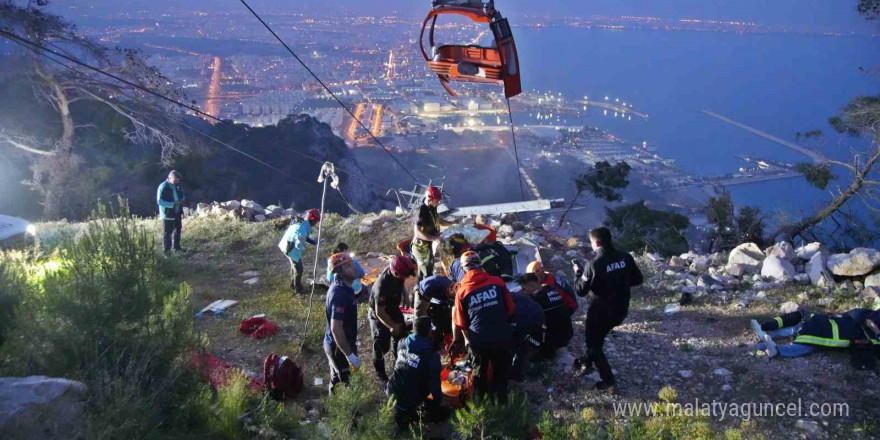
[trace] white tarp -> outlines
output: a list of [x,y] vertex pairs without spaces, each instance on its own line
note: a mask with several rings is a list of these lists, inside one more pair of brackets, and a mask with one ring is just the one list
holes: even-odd
[[0,241],[21,234],[26,233],[27,228],[30,224],[28,221],[20,218],[3,215],[0,215]]

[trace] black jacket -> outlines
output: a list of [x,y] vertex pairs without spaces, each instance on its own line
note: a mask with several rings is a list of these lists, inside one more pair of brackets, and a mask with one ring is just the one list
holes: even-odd
[[618,251],[612,247],[607,246],[598,250],[596,258],[592,261],[588,262],[576,282],[576,293],[583,297],[593,292],[590,307],[591,312],[598,310],[625,315],[628,311],[630,300],[630,288],[642,284],[643,276],[631,255],[627,253]]

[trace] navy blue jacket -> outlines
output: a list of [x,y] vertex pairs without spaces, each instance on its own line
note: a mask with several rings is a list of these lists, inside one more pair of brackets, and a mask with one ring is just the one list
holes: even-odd
[[388,383],[388,393],[396,399],[396,406],[400,409],[409,411],[414,410],[426,400],[429,394],[438,402],[442,395],[440,378],[441,368],[440,356],[430,338],[421,337],[413,334],[400,343],[394,368]]
[[533,335],[534,340],[539,343],[545,321],[545,315],[541,306],[533,300],[526,296],[518,292],[510,292],[515,306],[515,312],[513,318],[513,330],[515,343],[517,344],[523,341],[527,335]]
[[357,310],[355,294],[352,288],[338,281],[338,279],[332,283],[326,298],[325,309],[327,325],[324,342],[335,348],[335,342],[332,335],[330,325],[332,320],[338,320],[342,321],[344,334],[348,342],[354,349],[357,337]]

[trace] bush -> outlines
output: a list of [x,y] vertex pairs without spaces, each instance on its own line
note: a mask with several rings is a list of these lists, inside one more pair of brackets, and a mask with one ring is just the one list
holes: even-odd
[[527,395],[520,393],[514,392],[510,394],[509,402],[505,405],[499,403],[493,399],[477,397],[455,412],[452,423],[455,430],[462,439],[482,440],[508,438],[525,438],[533,426]]
[[372,380],[364,372],[356,371],[350,376],[350,384],[336,387],[334,394],[327,399],[326,404],[328,416],[327,425],[331,438],[337,439],[349,439],[382,440],[393,438],[396,434],[396,427],[393,417],[393,405],[378,389]]
[[[92,220],[78,236],[65,235],[54,256],[29,262],[17,261],[8,254],[0,256],[4,269],[18,264],[20,280],[10,276],[7,268],[2,271],[3,283],[11,279],[19,296],[15,316],[9,324],[11,334],[19,335],[0,347],[0,375],[47,375],[83,381],[88,387],[89,438],[169,438],[169,419],[186,424],[192,420],[179,412],[179,405],[198,384],[187,368],[188,353],[199,346],[200,340],[193,329],[190,300],[191,290],[186,284],[175,286],[166,280],[151,237],[129,217],[125,204],[120,204],[117,218]],[[106,217],[109,211],[100,208],[95,217]],[[180,434],[188,426],[177,426],[172,434]]]

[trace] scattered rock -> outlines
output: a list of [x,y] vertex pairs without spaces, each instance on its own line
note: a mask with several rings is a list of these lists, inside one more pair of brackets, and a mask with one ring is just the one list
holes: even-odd
[[880,287],[880,269],[870,274],[865,278],[864,283],[864,287]]
[[749,268],[747,266],[740,264],[733,264],[725,266],[725,272],[729,275],[736,277],[741,277],[745,275],[745,274],[749,272]]
[[664,313],[669,314],[675,314],[679,312],[680,312],[681,308],[679,304],[675,303],[671,303],[666,305],[664,309]]
[[733,389],[731,385],[727,384],[724,384],[721,389],[726,392],[729,391],[731,391]]
[[692,377],[693,374],[691,370],[679,370],[678,373],[681,377],[686,379]]
[[514,228],[511,225],[507,224],[503,224],[497,231],[499,235],[508,237],[513,235],[515,232]]
[[198,203],[197,206],[196,210],[196,214],[201,217],[204,217],[209,215],[212,208],[212,205],[211,205],[207,203]]
[[360,234],[370,233],[372,229],[370,226],[365,225],[360,225],[358,228],[359,235]]
[[814,421],[807,421],[802,419],[798,419],[795,425],[796,428],[814,437],[823,435],[823,431],[819,424]]
[[263,214],[265,210],[264,210],[263,206],[251,200],[243,199],[240,204],[243,207],[252,211],[256,214]]
[[730,253],[727,264],[728,266],[736,264],[743,265],[755,272],[760,268],[761,264],[765,257],[763,253],[757,245],[753,243],[744,243],[733,249]]
[[254,221],[257,222],[263,222],[265,221],[267,217],[265,215],[261,214],[258,214],[254,216]]
[[783,314],[791,313],[795,312],[799,310],[799,306],[797,303],[790,301],[783,303],[780,308],[780,313]]
[[852,250],[849,254],[835,254],[829,257],[826,264],[828,269],[835,275],[844,276],[861,276],[869,273],[880,264],[880,251],[868,248],[857,248]]
[[228,212],[229,211],[225,209],[219,205],[213,205],[211,209],[210,215],[217,217],[225,217]]
[[243,283],[247,285],[256,285],[259,281],[259,277],[253,277],[244,281]]
[[84,439],[86,434],[86,422],[85,405],[87,388],[83,383],[61,378],[51,378],[44,376],[30,376],[22,378],[0,378],[0,438],[10,438],[51,440],[60,439]]
[[661,256],[659,254],[655,253],[649,253],[645,255],[647,258],[656,263],[656,262],[660,262],[663,260]]
[[790,261],[777,256],[771,255],[764,260],[761,271],[761,276],[773,279],[774,280],[784,282],[790,280],[796,273],[794,268]]
[[880,287],[876,286],[869,286],[864,288],[861,292],[862,296],[867,299],[873,299],[880,298]]
[[259,276],[259,271],[246,271],[239,274],[237,275],[240,277],[249,277],[247,278]]
[[708,270],[710,263],[709,257],[705,256],[695,256],[689,268],[690,272],[702,273]]
[[238,209],[241,207],[241,203],[239,201],[235,200],[232,200],[220,203],[220,206],[225,209],[229,211]]
[[671,268],[679,270],[683,270],[688,267],[688,263],[687,260],[685,260],[677,256],[674,256],[670,258],[669,265]]
[[801,285],[809,285],[811,282],[809,274],[803,273],[798,273],[798,274],[794,276],[794,278],[795,282]]
[[713,374],[724,377],[728,377],[732,376],[732,372],[724,368],[718,368],[713,371]]
[[766,249],[764,252],[767,257],[774,256],[781,259],[786,260],[793,260],[795,256],[794,250],[791,244],[787,242],[783,241],[784,242],[779,242],[772,246]]
[[556,371],[561,371],[565,373],[569,373],[572,371],[575,360],[575,357],[569,352],[568,348],[563,348],[557,351],[556,362]]
[[795,250],[795,254],[799,259],[803,260],[808,261],[818,252],[823,252],[824,249],[821,243],[815,242],[800,247]]
[[817,252],[812,256],[805,269],[813,285],[824,287],[830,287],[835,284],[833,278],[826,268],[826,258],[824,254]]

